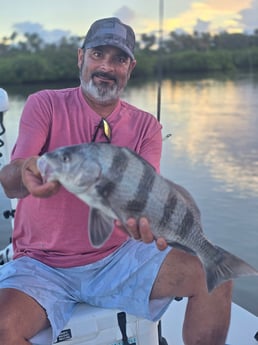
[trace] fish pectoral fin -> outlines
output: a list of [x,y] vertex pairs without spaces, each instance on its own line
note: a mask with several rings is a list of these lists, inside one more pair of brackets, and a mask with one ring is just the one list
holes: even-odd
[[110,217],[109,217],[99,210],[95,208],[90,209],[89,225],[88,229],[90,242],[93,247],[98,248],[102,246],[108,239],[110,237],[113,230],[114,224],[114,220]]

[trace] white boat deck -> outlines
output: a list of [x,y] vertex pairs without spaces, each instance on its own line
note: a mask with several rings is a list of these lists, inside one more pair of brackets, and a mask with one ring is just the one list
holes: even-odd
[[[227,342],[228,345],[258,345],[258,341],[255,340],[254,336],[258,330],[258,318],[244,309],[233,303],[232,306],[232,311],[231,322]],[[179,302],[173,302],[170,307],[165,314],[162,319],[162,334],[166,339],[169,345],[184,345],[182,339],[181,330],[182,332],[182,326],[186,304],[186,299]]]

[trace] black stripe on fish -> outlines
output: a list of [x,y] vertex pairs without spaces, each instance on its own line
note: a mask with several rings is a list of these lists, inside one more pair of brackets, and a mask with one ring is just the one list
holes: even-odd
[[[127,155],[122,151],[120,150],[114,155],[111,166],[108,171],[107,173],[107,177],[102,177],[100,182],[96,185],[96,189],[98,192],[98,194],[104,198],[104,202],[113,192],[116,187],[117,183],[121,181],[123,177],[125,171],[128,165],[129,161]],[[111,176],[111,178],[108,177]]]
[[194,217],[192,212],[188,209],[187,209],[182,221],[182,222],[179,226],[176,232],[178,236],[179,234],[181,238],[187,238],[189,234],[189,229],[193,226],[194,222]]
[[112,193],[114,190],[116,186],[116,183],[114,181],[110,181],[110,180],[106,178],[102,178],[100,183],[97,184],[96,187],[95,187],[98,192],[99,195],[104,198],[104,200],[108,198]]
[[161,226],[159,227],[165,228],[170,222],[176,206],[177,202],[177,198],[175,194],[176,193],[169,193],[165,205],[164,204],[163,214],[159,224]]
[[129,159],[126,153],[122,150],[118,150],[114,156],[112,162],[112,164],[108,172],[108,175],[112,176],[113,180],[115,180],[116,183],[121,181],[128,165],[129,161]]
[[155,178],[155,170],[150,168],[150,166],[146,164],[146,166],[144,163],[144,170],[136,191],[135,195],[133,200],[129,200],[125,207],[126,210],[132,213],[132,215],[135,213],[141,213],[144,209],[147,203],[149,195],[153,187]]

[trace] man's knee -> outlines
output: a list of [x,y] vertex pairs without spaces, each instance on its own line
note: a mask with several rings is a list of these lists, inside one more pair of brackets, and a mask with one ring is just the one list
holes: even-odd
[[205,273],[202,265],[199,259],[195,256],[178,249],[173,249],[169,253],[163,263],[158,274],[152,290],[152,298],[166,297],[175,296],[180,296],[184,297],[191,296],[195,294],[200,292],[200,290],[205,291],[207,290],[206,283]]
[[31,297],[24,293],[18,290],[10,288],[3,289],[0,289],[0,344],[11,345],[26,345],[31,343],[28,340],[38,332],[49,325],[45,310]]
[[233,281],[226,281],[217,286],[212,292],[214,294],[219,295],[221,299],[225,299],[226,300],[231,301],[232,297],[233,283]]

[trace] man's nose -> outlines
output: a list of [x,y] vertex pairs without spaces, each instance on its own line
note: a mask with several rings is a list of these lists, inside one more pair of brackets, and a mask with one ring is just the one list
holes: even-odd
[[100,67],[104,70],[113,70],[115,65],[113,60],[112,58],[107,56],[108,57],[103,58],[103,61],[102,59]]

